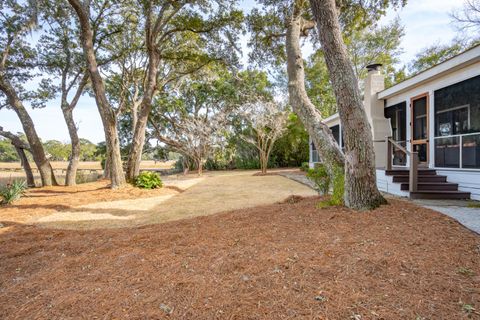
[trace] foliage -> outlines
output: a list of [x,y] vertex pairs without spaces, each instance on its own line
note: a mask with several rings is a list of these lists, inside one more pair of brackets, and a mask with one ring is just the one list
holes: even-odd
[[[366,66],[373,63],[379,63],[383,64],[382,72],[386,75],[387,86],[402,79],[395,67],[399,60],[399,55],[401,54],[400,43],[404,33],[403,27],[398,20],[395,20],[388,25],[372,28],[356,30],[352,30],[347,38],[345,35],[345,41],[351,60],[353,64],[355,73],[362,87],[363,82],[367,75]],[[309,59],[306,66],[306,87],[308,95],[312,101],[320,111],[323,117],[327,117],[337,112],[336,101],[329,75],[322,51],[318,50]]]
[[[71,144],[62,142],[57,140],[48,140],[42,144],[46,152],[49,156],[50,160],[57,161],[66,161],[69,159],[71,152]],[[102,159],[101,153],[107,150],[101,150],[106,147],[100,143],[98,147],[87,139],[80,139],[80,161],[97,161]]]
[[272,167],[298,167],[304,162],[308,161],[309,157],[309,145],[308,147],[309,136],[302,123],[296,114],[290,113],[287,123],[285,132],[275,143],[271,153]]
[[307,177],[315,184],[317,189],[322,195],[326,195],[329,193],[330,187],[331,179],[325,165],[321,164],[317,164],[314,169],[308,169],[307,173]]
[[26,181],[22,180],[14,180],[14,181],[4,186],[0,186],[0,196],[2,199],[2,204],[10,204],[22,197],[25,193],[25,191],[27,187]]
[[314,169],[308,169],[307,173],[307,177],[311,180],[316,184],[317,188],[321,194],[326,195],[330,193],[330,187],[332,187],[332,193],[329,199],[321,201],[319,204],[319,207],[340,206],[344,204],[344,183],[345,185],[344,171],[342,167],[334,167],[332,173],[328,173],[328,172],[324,164],[316,164]]
[[343,168],[339,167],[335,167],[333,171],[333,180],[332,178],[333,186],[333,190],[332,195],[330,199],[330,205],[339,206],[344,204],[344,195],[345,179],[344,172]]
[[61,142],[57,140],[49,140],[44,143],[43,143],[45,151],[50,160],[55,161],[67,161],[70,154],[70,149],[69,145]]
[[472,41],[460,39],[454,39],[451,43],[447,44],[435,44],[431,46],[424,49],[418,53],[410,64],[408,68],[411,76],[431,67],[444,61],[474,46],[480,42],[480,41]]
[[300,169],[300,170],[304,172],[308,172],[309,168],[310,169],[309,167],[309,163],[307,162],[302,162]]
[[13,162],[18,161],[20,160],[14,146],[11,143],[8,139],[2,138],[0,136],[0,162]]
[[135,180],[135,186],[146,189],[152,189],[162,187],[162,181],[159,174],[155,172],[148,171],[144,171],[139,174]]
[[242,118],[245,128],[240,136],[244,140],[257,148],[259,153],[261,169],[264,174],[267,170],[269,158],[273,147],[276,141],[282,136],[286,129],[286,125],[288,117],[288,112],[285,111],[285,107],[280,106],[279,103],[272,101],[259,100],[252,103],[243,105],[240,117]]

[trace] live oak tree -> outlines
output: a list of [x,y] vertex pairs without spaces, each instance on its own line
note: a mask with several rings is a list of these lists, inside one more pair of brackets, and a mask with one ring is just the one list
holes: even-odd
[[259,99],[259,100],[246,104],[241,107],[240,115],[245,121],[246,128],[243,130],[244,132],[241,136],[242,139],[256,147],[259,153],[260,165],[262,174],[266,174],[270,155],[276,141],[283,135],[287,128],[286,126],[289,114],[285,107],[281,107],[279,102],[262,100],[264,99]]
[[292,108],[302,121],[313,140],[323,159],[332,173],[334,167],[343,167],[344,158],[340,149],[327,125],[322,122],[322,118],[320,113],[310,100],[305,89],[305,81],[304,64],[300,44],[300,37],[308,35],[308,31],[314,27],[313,23],[305,24],[303,16],[305,12],[305,2],[291,1],[261,1],[265,7],[264,13],[255,8],[248,18],[248,24],[252,35],[249,44],[253,49],[250,57],[255,60],[264,62],[269,61],[276,65],[287,64],[289,101]]
[[29,100],[35,105],[40,106],[44,101],[43,97],[43,92],[35,93],[27,90],[23,87],[24,83],[34,77],[34,69],[36,66],[36,53],[34,49],[24,38],[37,23],[38,11],[37,7],[28,3],[20,3],[16,1],[10,0],[1,2],[0,7],[1,14],[0,17],[0,98],[4,99],[0,103],[0,108],[5,107],[11,108],[17,115],[21,123],[29,144],[34,161],[40,173],[42,185],[48,186],[57,183],[51,166],[46,156],[40,139],[36,131],[33,121],[28,112],[24,103]]
[[[94,1],[68,0],[74,10],[78,19],[80,37],[89,77],[90,79],[96,102],[102,121],[104,131],[107,150],[106,160],[107,158],[109,177],[111,181],[111,188],[117,188],[123,186],[126,182],[121,159],[119,135],[118,134],[116,112],[109,102],[106,95],[104,79],[100,72],[97,54],[100,54],[95,50],[94,43],[94,39],[99,35],[94,33],[95,29],[92,24],[96,22],[100,24],[105,16],[109,16],[118,18],[118,7],[116,3],[112,3],[105,1],[98,2]],[[107,21],[108,26],[101,31],[105,36],[118,32],[120,26],[115,24],[116,19],[112,18]],[[91,11],[95,12],[96,16],[91,16]]]
[[176,91],[164,95],[161,100],[157,101],[158,105],[150,120],[154,137],[194,162],[199,174],[202,174],[204,161],[218,148],[225,142],[225,133],[228,129],[229,119],[234,113],[240,99],[235,85],[236,81],[230,74],[223,72],[218,73],[216,67],[210,67],[199,74],[189,77]]
[[[65,185],[72,186],[76,184],[76,175],[79,164],[81,151],[80,142],[77,125],[74,120],[73,112],[87,86],[89,78],[78,37],[76,32],[78,29],[76,21],[73,19],[73,11],[69,5],[61,1],[43,1],[42,19],[46,22],[45,32],[42,34],[38,43],[39,61],[39,67],[44,73],[48,75],[44,80],[46,90],[49,90],[52,96],[57,96],[57,91],[60,95],[60,107],[69,133],[71,144],[71,150],[69,156],[69,162],[66,173]],[[51,76],[56,76],[60,81],[54,84]]]
[[238,37],[238,29],[243,18],[242,13],[234,8],[234,1],[217,0],[213,1],[204,1],[190,0],[157,2],[159,1],[138,1],[138,6],[141,10],[139,14],[143,28],[145,52],[147,57],[147,66],[142,89],[141,101],[138,108],[134,108],[132,118],[134,123],[132,140],[127,163],[127,178],[131,180],[138,174],[145,138],[147,122],[153,106],[155,95],[170,90],[169,86],[185,76],[196,72],[212,61],[222,60],[226,62],[235,58],[235,48]]
[[371,209],[386,202],[378,190],[376,183],[376,177],[374,151],[372,135],[365,111],[356,76],[345,45],[342,38],[342,33],[338,16],[339,12],[336,6],[335,0],[309,0],[317,23],[318,34],[334,91],[343,130],[343,139],[345,147],[345,205],[355,209]]
[[[300,43],[300,38],[308,36],[315,25],[308,1],[298,0],[276,1],[265,0],[261,1],[268,10],[263,13],[254,10],[249,18],[250,28],[254,34],[251,43],[258,58],[265,60],[264,54],[273,56],[276,63],[286,61],[287,65],[290,103],[305,125],[329,171],[333,173],[336,167],[345,165],[346,178],[345,183],[345,205],[357,209],[366,209],[373,208],[384,202],[376,186],[375,179],[375,169],[373,165],[373,150],[369,150],[368,144],[373,145],[369,125],[359,129],[366,139],[370,134],[370,141],[356,145],[352,142],[344,158],[330,131],[326,125],[322,123],[322,117],[310,100],[305,89],[305,75]],[[405,1],[382,1],[378,0],[366,1],[352,1],[339,2],[340,7],[338,12],[334,2],[336,24],[340,24],[337,12],[341,14],[341,20],[344,33],[348,35],[352,30],[374,24],[390,5],[402,5]],[[342,124],[348,127],[351,119],[357,119],[359,125],[366,120],[360,98],[357,82],[346,51],[341,58],[346,59],[353,76],[351,84],[357,88],[347,94],[356,95],[351,98],[356,102],[360,101],[360,105],[356,104],[353,114],[347,120],[344,113],[340,112]],[[336,87],[339,83],[333,81],[332,69],[333,65],[327,61],[327,65],[338,104],[339,100],[340,88]],[[350,152],[351,148],[364,148],[365,144],[367,150],[360,150],[361,155],[365,155],[365,151],[371,151],[370,155],[360,159],[354,157],[359,155],[355,152]],[[335,36],[336,41],[340,41],[344,47],[342,33],[338,25],[339,37]],[[347,176],[352,174],[351,168],[357,174],[353,178]],[[323,50],[325,50],[324,41],[321,41]],[[359,178],[366,175],[367,179]]]

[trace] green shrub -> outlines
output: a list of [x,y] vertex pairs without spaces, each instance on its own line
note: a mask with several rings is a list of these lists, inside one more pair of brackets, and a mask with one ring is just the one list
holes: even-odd
[[344,182],[345,178],[344,173],[344,169],[341,167],[334,167],[333,172],[333,190],[332,195],[330,201],[330,205],[338,206],[344,204]]
[[135,186],[140,187],[138,188],[152,189],[162,187],[162,182],[159,174],[155,172],[148,171],[144,171],[139,174],[135,180]]
[[303,162],[301,165],[300,170],[306,172],[309,170],[309,163],[307,162]]
[[2,199],[2,204],[10,204],[22,197],[25,193],[25,191],[27,188],[26,182],[22,180],[14,180],[13,182],[1,187],[0,188],[0,195]]
[[235,158],[235,167],[238,169],[246,169],[244,170],[253,169],[259,169],[260,167],[260,162],[258,158],[248,159],[250,158]]
[[331,180],[327,170],[326,171],[326,167],[323,165],[316,165],[314,169],[308,169],[307,173],[307,177],[316,185],[318,191],[323,195],[327,195],[329,191],[330,187]]
[[80,170],[78,170],[76,176],[76,184],[80,184],[87,183],[88,181],[88,175],[84,172]]

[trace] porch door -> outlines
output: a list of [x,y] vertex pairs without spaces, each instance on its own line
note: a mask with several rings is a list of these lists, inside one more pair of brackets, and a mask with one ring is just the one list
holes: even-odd
[[426,93],[415,97],[411,99],[411,113],[412,117],[411,122],[411,138],[412,148],[414,152],[418,152],[419,160],[421,165],[427,166],[429,158],[429,146],[428,131],[429,118],[428,114],[429,106],[429,98],[428,93]]

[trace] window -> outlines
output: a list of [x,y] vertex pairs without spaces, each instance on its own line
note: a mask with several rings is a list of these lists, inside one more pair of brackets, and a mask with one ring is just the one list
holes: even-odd
[[316,149],[315,145],[312,140],[311,144],[312,156],[311,162],[319,162],[318,151]]
[[339,144],[340,146],[340,126],[338,125],[336,125],[330,128],[332,132],[332,134],[334,137],[338,145]]
[[480,169],[480,76],[475,77],[435,91],[434,95],[435,111],[435,166],[440,167]]
[[462,134],[480,132],[480,76],[478,76],[441,89],[434,92],[435,115],[435,135],[436,137]]
[[[384,114],[385,118],[390,119],[392,130],[392,138],[405,148],[406,144],[406,102],[402,102],[393,106],[388,107],[384,109]],[[394,147],[393,162],[394,165],[406,165],[406,155],[400,150]]]

